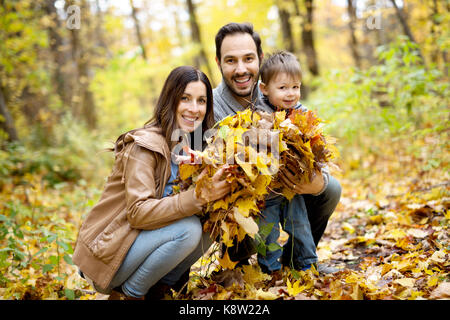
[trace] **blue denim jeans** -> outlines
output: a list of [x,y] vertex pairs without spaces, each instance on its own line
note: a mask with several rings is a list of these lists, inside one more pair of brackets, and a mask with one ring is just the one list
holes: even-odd
[[202,227],[198,216],[191,216],[179,220],[165,227],[154,230],[142,230],[130,248],[123,262],[113,279],[110,285],[110,289],[120,286],[126,295],[139,298],[145,295],[152,286],[160,280],[164,284],[172,285],[203,255],[212,243],[209,238],[209,234],[202,233]]
[[301,268],[311,264],[317,262],[316,248],[313,238],[306,208],[303,197],[298,194],[290,201],[281,196],[266,201],[266,208],[262,211],[262,215],[259,222],[260,226],[270,224],[274,224],[264,243],[268,245],[276,243],[280,235],[280,223],[283,230],[287,232],[289,236],[288,241],[282,249],[271,250],[267,249],[265,256],[258,254],[258,262],[265,273],[281,269],[281,261],[278,259],[282,257],[283,262],[295,268]]
[[260,219],[260,226],[270,223],[274,224],[271,232],[265,240],[265,244],[276,243],[280,233],[280,222],[283,230],[287,232],[289,237],[287,242],[282,249],[272,251],[266,250],[266,256],[258,255],[258,262],[264,271],[268,272],[279,270],[283,264],[299,269],[317,261],[316,248],[326,228],[328,220],[334,211],[340,199],[341,193],[341,185],[335,178],[330,175],[328,185],[322,194],[317,196],[309,195],[296,195],[290,202],[286,199],[282,197],[277,197],[266,201],[266,209],[262,212],[264,219]]

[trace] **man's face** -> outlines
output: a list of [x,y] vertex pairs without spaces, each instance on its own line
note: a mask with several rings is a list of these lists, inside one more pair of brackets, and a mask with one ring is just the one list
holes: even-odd
[[252,90],[258,79],[259,65],[260,60],[257,53],[257,49],[253,38],[247,33],[238,33],[236,34],[228,35],[223,40],[221,48],[221,58],[219,62],[216,56],[216,61],[221,71],[224,81],[230,89],[237,100],[243,105],[247,105],[249,101]]

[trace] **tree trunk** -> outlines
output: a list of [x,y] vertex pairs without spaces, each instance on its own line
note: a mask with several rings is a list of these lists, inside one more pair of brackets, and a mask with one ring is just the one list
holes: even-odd
[[[417,44],[411,31],[404,16],[404,14],[403,7],[399,8],[395,0],[391,0],[391,2],[396,10],[396,14],[402,26],[404,32],[410,40],[412,42],[416,44]],[[423,64],[425,64],[425,61],[420,49],[419,45],[418,48],[418,53],[420,57],[422,60]]]
[[348,5],[347,7],[349,18],[349,26],[351,39],[350,40],[350,47],[355,64],[358,68],[361,68],[361,59],[358,50],[358,44],[355,32],[356,14],[356,9],[353,5],[353,0],[347,0]]
[[178,10],[178,1],[174,0],[164,0],[164,5],[167,7],[171,7],[171,8],[170,12],[173,17],[173,20],[175,24],[175,30],[176,36],[178,40],[178,45],[179,47],[183,47],[187,44],[185,44],[185,39],[182,31],[183,27],[179,17]]
[[19,141],[13,118],[8,110],[6,105],[6,101],[4,93],[3,88],[1,85],[1,78],[0,80],[0,115],[2,118],[0,121],[0,129],[7,133],[8,136],[7,141]]
[[44,5],[44,9],[46,13],[55,24],[49,24],[47,28],[49,36],[50,48],[53,60],[55,64],[52,68],[53,69],[52,74],[54,84],[55,82],[56,91],[62,102],[65,107],[70,106],[70,95],[68,91],[64,72],[62,71],[65,63],[65,58],[64,53],[62,50],[63,46],[63,42],[62,38],[59,33],[59,31],[61,28],[61,24],[56,11],[55,4],[56,0],[46,0]]
[[317,58],[317,54],[315,48],[314,42],[313,25],[313,0],[305,0],[306,14],[306,18],[303,24],[302,32],[302,36],[303,48],[307,57],[307,65],[312,75],[316,76],[319,75],[319,68]]
[[207,58],[206,51],[205,53],[204,47],[201,40],[201,35],[199,25],[197,21],[196,14],[196,9],[194,4],[192,0],[186,0],[187,5],[189,14],[189,20],[190,24],[192,41],[199,47],[199,51],[194,59],[194,63],[197,68],[201,68],[202,64],[206,68],[209,79],[213,87],[215,87],[212,70]]
[[290,14],[289,10],[287,10],[285,1],[280,0],[282,1],[277,1],[277,5],[280,21],[283,40],[284,43],[287,50],[293,53],[295,53],[295,43],[293,37],[292,31],[292,27],[290,21]]
[[[72,48],[72,57],[76,64],[76,79],[74,91],[74,95],[72,97],[72,112],[75,118],[84,119],[89,129],[95,129],[97,122],[95,102],[92,93],[89,88],[90,81],[89,68],[89,53],[87,48],[90,43],[86,44],[80,40],[81,34],[81,29],[71,29],[70,31]],[[90,9],[86,0],[83,0],[81,3],[84,20],[83,21],[83,26],[89,33],[89,17],[87,13]]]
[[141,49],[142,57],[145,59],[143,60],[147,60],[148,57],[147,56],[145,47],[141,31],[139,21],[137,18],[137,10],[134,5],[133,0],[129,0],[130,4],[132,10],[131,15],[134,22],[135,27],[136,35],[139,45]]
[[109,49],[106,43],[104,36],[103,24],[104,22],[103,15],[100,4],[99,0],[95,0],[96,6],[96,25],[95,32],[97,40],[98,45],[104,50],[104,52],[108,58],[112,58],[112,54]]

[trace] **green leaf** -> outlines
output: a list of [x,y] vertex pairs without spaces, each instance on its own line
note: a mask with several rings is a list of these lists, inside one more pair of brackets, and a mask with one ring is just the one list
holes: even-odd
[[63,258],[65,262],[71,265],[75,265],[74,264],[70,255],[66,254],[65,254]]
[[301,279],[301,277],[298,271],[294,269],[291,269],[291,273],[294,278],[294,279],[299,280]]
[[47,247],[45,247],[41,249],[32,256],[35,257],[45,252],[50,248]]
[[227,125],[222,126],[219,130],[218,135],[221,138],[225,140],[227,136],[230,129],[229,128]]
[[266,238],[269,235],[273,228],[274,224],[275,223],[268,223],[268,224],[260,226],[259,233],[260,234],[262,238]]
[[283,248],[277,243],[270,243],[268,246],[268,250],[271,251],[275,251]]
[[68,252],[70,249],[69,245],[66,243],[62,241],[58,240],[55,242],[66,252]]
[[74,300],[75,298],[75,292],[73,290],[69,289],[65,289],[64,292],[65,292],[65,296],[70,300]]
[[47,264],[43,266],[42,271],[44,273],[46,273],[52,270],[53,270],[54,266],[53,264]]
[[257,253],[263,256],[266,256],[266,247],[264,243],[265,242],[260,242],[260,244],[259,242],[257,246],[256,250],[257,248]]
[[54,265],[58,264],[59,257],[54,255],[53,255],[49,257],[50,263]]

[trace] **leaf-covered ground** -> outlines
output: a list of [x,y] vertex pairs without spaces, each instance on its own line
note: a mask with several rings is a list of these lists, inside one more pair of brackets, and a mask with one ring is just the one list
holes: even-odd
[[[343,190],[341,201],[331,218],[325,233],[318,247],[319,260],[321,264],[339,269],[336,273],[326,274],[315,271],[295,271],[285,268],[280,276],[271,277],[263,274],[255,264],[231,271],[218,271],[210,276],[211,268],[206,260],[200,261],[192,275],[188,295],[177,298],[200,299],[368,299],[450,299],[449,223],[450,217],[450,183],[448,173],[437,166],[433,167],[426,158],[402,156],[400,152],[392,150],[390,154],[368,157],[353,166],[355,170],[343,176],[338,174]],[[282,245],[287,239],[287,234],[282,234],[279,240]],[[444,156],[440,163],[445,167],[447,163]],[[366,168],[365,175],[359,174]]]
[[192,278],[190,285],[191,292],[184,298],[197,299],[446,299],[450,298],[449,259],[449,235],[448,231],[449,211],[448,184],[439,184],[435,187],[422,186],[407,192],[369,200],[357,190],[362,190],[362,186],[355,181],[343,179],[344,194],[336,213],[332,217],[326,232],[318,247],[320,263],[340,269],[334,274],[324,274],[313,271],[294,271],[284,268],[281,279],[274,279],[261,273],[256,265],[239,268],[233,272],[227,270],[207,278],[201,270],[197,274],[204,277]]
[[[343,187],[342,198],[318,247],[319,263],[338,268],[338,273],[324,274],[313,271],[305,272],[285,269],[278,278],[264,275],[255,264],[232,271],[220,271],[214,258],[199,260],[192,268],[187,294],[174,294],[166,299],[381,299],[450,299],[449,225],[450,215],[449,208],[450,180],[447,172],[429,162],[393,154],[388,157],[368,157],[357,163],[349,164],[349,169],[337,175]],[[89,186],[83,182],[75,184],[60,184],[52,188],[45,185],[41,175],[26,175],[4,183],[0,195],[0,299],[103,299],[107,297],[96,293],[78,274],[76,266],[72,265],[71,256],[82,217],[95,202],[102,190],[97,186]],[[286,234],[281,234],[280,243],[286,242]],[[448,166],[444,158],[440,165]]]

